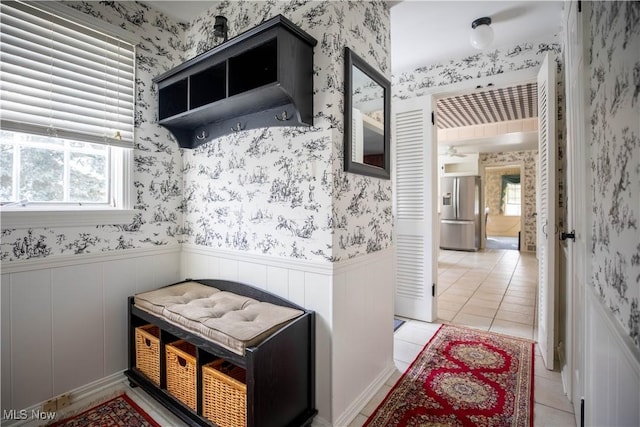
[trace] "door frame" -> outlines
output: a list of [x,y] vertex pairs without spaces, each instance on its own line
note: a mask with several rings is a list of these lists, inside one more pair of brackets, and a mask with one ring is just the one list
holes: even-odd
[[[518,161],[503,163],[489,163],[480,165],[480,175],[485,183],[482,191],[484,192],[483,199],[486,205],[486,170],[489,169],[513,168],[517,167],[520,171],[521,181],[521,204],[520,227],[520,242],[521,247],[519,252],[527,252],[526,247],[522,247],[526,240],[525,217],[525,213],[526,179],[524,171],[525,166],[524,161],[520,160]],[[486,244],[486,238],[487,234],[485,225],[486,223],[485,213],[483,209],[482,214],[483,218],[482,223],[483,238]],[[482,246],[484,248],[487,246]]]
[[[478,86],[487,87],[491,84],[493,89],[504,87],[527,82],[536,81],[539,67],[531,67],[526,69],[473,79],[447,85],[427,88],[425,92],[421,97],[430,97],[431,106],[435,115],[434,118],[437,119],[437,110],[435,107],[437,99],[457,95],[461,93],[475,91]],[[435,255],[435,268],[437,273],[437,261],[439,252],[439,244],[440,226],[439,221],[436,221],[436,231],[431,242],[431,249]],[[437,274],[435,273],[436,283],[435,295],[432,299],[432,313],[434,313],[434,320],[437,320],[437,305],[436,303],[438,292]],[[430,173],[433,181],[438,183],[439,177],[437,163],[430,172],[427,168],[424,173]],[[432,140],[431,149],[432,158],[438,158],[437,137]],[[481,221],[484,221],[484,212],[482,212]],[[437,199],[439,195],[436,194],[432,196]],[[393,153],[395,148],[391,148]]]
[[[576,1],[569,1],[563,13],[563,24],[565,29],[563,54],[565,83],[566,109],[566,136],[567,177],[566,194],[567,208],[566,229],[561,231],[569,232],[575,229],[575,242],[566,241],[567,264],[564,278],[567,297],[567,324],[563,325],[566,332],[566,364],[560,367],[565,391],[572,402],[578,426],[583,424],[580,401],[585,395],[584,373],[589,355],[585,354],[586,342],[586,300],[585,287],[590,276],[591,254],[588,245],[591,240],[591,210],[587,208],[589,197],[588,186],[583,184],[591,181],[591,169],[589,164],[588,123],[587,111],[588,79],[587,48],[589,44],[588,17],[590,5],[583,1],[581,12]],[[576,19],[574,28],[570,28],[572,15]],[[566,76],[574,76],[577,80],[569,81]]]

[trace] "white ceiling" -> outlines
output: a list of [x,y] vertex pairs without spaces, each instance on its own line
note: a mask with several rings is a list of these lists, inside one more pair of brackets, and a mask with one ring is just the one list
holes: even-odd
[[473,20],[487,16],[491,18],[494,35],[494,43],[488,48],[513,45],[522,42],[535,40],[548,35],[557,34],[561,28],[562,1],[431,1],[405,0],[391,7],[391,46],[392,72],[396,74],[429,64],[436,63],[477,53],[468,40]]
[[167,15],[182,22],[188,22],[195,18],[213,6],[213,4],[218,2],[204,0],[196,1],[176,1],[172,0],[168,1],[162,0],[150,0],[144,2],[163,12]]
[[[394,74],[432,63],[473,54],[478,52],[468,43],[472,20],[485,16],[491,17],[495,38],[492,47],[506,46],[558,33],[561,27],[561,13],[563,1],[459,1],[406,0],[402,1],[388,1],[391,5],[391,50],[392,70]],[[198,1],[173,1],[151,0],[146,3],[181,21],[190,21],[218,2],[204,0]]]

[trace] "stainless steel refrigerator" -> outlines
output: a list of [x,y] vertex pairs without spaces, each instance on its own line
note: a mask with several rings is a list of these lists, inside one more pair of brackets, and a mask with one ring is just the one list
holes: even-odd
[[440,248],[447,249],[474,251],[480,249],[481,239],[481,208],[482,204],[481,187],[481,181],[479,176],[462,176],[458,177],[441,177],[441,192],[440,241]]

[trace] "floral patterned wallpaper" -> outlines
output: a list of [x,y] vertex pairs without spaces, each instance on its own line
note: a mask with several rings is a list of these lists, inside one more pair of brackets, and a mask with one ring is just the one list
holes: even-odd
[[527,151],[513,152],[480,153],[480,163],[485,166],[496,166],[516,163],[519,162],[524,162],[524,172],[521,179],[521,186],[524,198],[524,212],[522,212],[524,219],[524,234],[521,249],[532,252],[536,252],[536,220],[534,214],[536,211],[536,173],[538,161],[538,154],[537,150],[531,150]]
[[135,139],[133,184],[135,193],[134,206],[137,212],[131,223],[93,227],[39,228],[25,229],[2,229],[1,250],[1,261],[20,260],[39,257],[109,251],[176,243],[180,239],[182,219],[182,163],[181,154],[168,131],[155,124],[157,107],[156,89],[150,80],[161,72],[183,62],[185,47],[182,38],[187,25],[176,23],[142,3],[130,2],[67,2],[71,7],[112,24],[139,36],[136,53],[137,60],[136,81]]
[[640,2],[592,2],[589,19],[592,41],[589,62],[590,67],[591,143],[590,149],[592,176],[591,185],[593,209],[592,214],[592,274],[591,281],[605,304],[628,332],[635,345],[640,348],[640,170]]
[[[147,5],[136,2],[67,2],[71,7],[129,31],[141,39],[137,51],[137,81],[135,170],[134,175],[136,216],[131,224],[96,227],[16,230],[2,229],[1,256],[4,261],[59,255],[107,251],[183,242],[212,247],[285,257],[324,261],[336,261],[383,249],[391,245],[391,182],[343,172],[343,47],[348,46],[385,75],[390,77],[390,37],[388,5],[384,2],[270,0],[266,1],[214,1],[208,12],[190,23],[176,23]],[[280,13],[319,40],[314,52],[314,127],[267,128],[241,132],[213,140],[193,150],[180,150],[170,133],[157,124],[157,94],[151,78],[221,43],[213,35],[213,17],[220,13],[229,19],[230,38]]]
[[384,2],[352,2],[241,1],[219,3],[193,22],[186,34],[192,57],[220,43],[212,34],[211,23],[215,15],[222,14],[228,18],[231,27],[229,38],[281,13],[319,41],[314,50],[314,126],[309,128],[269,128],[245,131],[219,138],[192,151],[184,151],[184,181],[185,243],[293,258],[336,261],[387,248],[391,243],[391,182],[343,173],[343,67],[344,47],[349,46],[384,74],[389,75],[389,12]]
[[560,68],[560,57],[561,47],[556,34],[537,41],[521,43],[516,45],[489,49],[468,57],[452,59],[445,63],[425,65],[409,72],[405,72],[393,76],[392,83],[392,90],[394,98],[407,99],[425,95],[427,88],[452,84],[468,80],[521,70],[533,67],[538,68],[547,52],[554,54]]

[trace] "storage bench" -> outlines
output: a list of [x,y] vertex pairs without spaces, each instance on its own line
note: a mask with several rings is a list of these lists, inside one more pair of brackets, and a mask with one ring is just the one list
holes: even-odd
[[[314,313],[266,291],[236,282],[219,280],[189,280],[152,291],[128,297],[129,326],[129,368],[125,373],[133,386],[139,386],[190,425],[216,425],[213,420],[246,420],[246,426],[271,426],[276,427],[309,425],[317,412],[314,407],[315,377],[314,373],[315,337]],[[175,390],[175,383],[171,382],[172,394],[167,386],[167,371],[171,375],[185,367],[183,359],[189,359],[191,376],[195,374],[196,400],[190,399],[187,405]],[[242,414],[243,407],[229,407],[230,417],[212,414],[211,410],[220,411],[220,403],[212,409],[213,402],[218,402],[218,396],[211,395],[221,383],[211,383],[212,375],[235,387],[225,391],[235,393],[234,400],[246,406],[246,413]],[[171,351],[176,343],[183,347],[189,344],[193,354],[180,357],[180,367],[167,358],[167,346]],[[158,369],[150,368],[147,363],[155,357],[159,365]],[[238,389],[246,394],[246,401],[238,400]],[[147,376],[149,372],[159,372],[159,378]],[[241,425],[239,421],[234,421],[233,426]],[[221,370],[212,373],[212,367]]]

